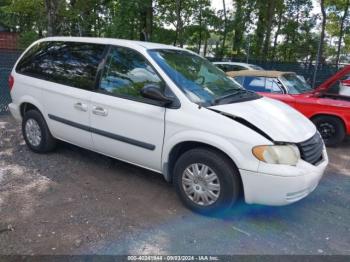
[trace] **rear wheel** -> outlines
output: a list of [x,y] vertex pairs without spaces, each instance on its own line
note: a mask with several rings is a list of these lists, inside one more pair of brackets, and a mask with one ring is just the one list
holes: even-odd
[[344,139],[346,135],[344,126],[342,122],[339,118],[331,116],[317,116],[312,120],[316,126],[322,137],[324,141],[327,146],[336,146],[341,143]]
[[56,141],[51,134],[49,130],[45,120],[39,111],[35,110],[30,110],[24,114],[22,122],[22,130],[23,136],[28,147],[33,151],[39,153],[44,153],[52,151],[56,145]]
[[238,171],[230,160],[225,156],[219,152],[205,148],[197,148],[185,152],[176,162],[174,170],[174,182],[177,193],[184,204],[189,208],[198,213],[208,214],[226,210],[232,206],[234,202],[238,199],[241,188],[240,178]]

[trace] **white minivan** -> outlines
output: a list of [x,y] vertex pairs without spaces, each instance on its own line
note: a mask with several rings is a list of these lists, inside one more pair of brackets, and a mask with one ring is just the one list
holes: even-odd
[[301,114],[285,104],[245,90],[228,78],[223,72],[206,60],[192,52],[172,46],[152,43],[102,38],[53,37],[40,40],[32,44],[19,59],[12,72],[9,80],[13,102],[9,105],[12,115],[22,122],[23,136],[29,148],[38,153],[45,153],[54,149],[57,140],[61,140],[161,173],[167,181],[173,183],[180,198],[186,206],[197,212],[206,213],[227,209],[242,195],[247,203],[270,205],[285,205],[302,199],[316,188],[329,161],[324,144],[314,125]]

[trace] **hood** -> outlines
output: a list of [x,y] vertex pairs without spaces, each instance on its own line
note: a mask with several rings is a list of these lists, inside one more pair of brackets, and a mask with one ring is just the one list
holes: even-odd
[[262,98],[250,101],[214,106],[209,108],[225,113],[234,117],[238,117],[243,119],[262,131],[275,141],[280,142],[286,142],[297,143],[305,141],[314,135],[316,131],[315,126],[303,115],[289,106],[283,103],[273,99],[264,97]]
[[349,65],[340,70],[335,74],[331,77],[325,81],[316,88],[315,89],[316,92],[327,92],[330,87],[337,81],[339,80],[344,76],[350,73],[350,65]]

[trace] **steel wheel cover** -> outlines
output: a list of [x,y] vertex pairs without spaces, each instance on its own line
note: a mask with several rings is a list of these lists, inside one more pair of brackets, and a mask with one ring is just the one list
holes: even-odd
[[204,164],[198,163],[194,163],[186,168],[182,175],[182,186],[185,193],[188,198],[196,204],[203,206],[208,206],[213,204],[219,199],[220,193],[221,188],[219,179],[217,175],[211,168]]

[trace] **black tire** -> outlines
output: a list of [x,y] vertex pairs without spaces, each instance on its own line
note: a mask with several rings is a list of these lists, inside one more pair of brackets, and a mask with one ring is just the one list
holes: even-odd
[[[177,161],[174,168],[174,185],[178,195],[186,207],[198,213],[205,214],[213,214],[227,210],[237,201],[240,195],[241,187],[241,182],[238,170],[230,160],[223,154],[215,150],[207,148],[196,148],[188,151],[181,155]],[[220,192],[216,201],[209,205],[201,205],[196,203],[187,196],[182,183],[182,178],[186,169],[190,166],[196,163],[203,164],[209,167],[213,171],[215,172],[218,178],[220,186]]]
[[[29,111],[25,113],[22,122],[22,133],[25,141],[28,147],[33,151],[37,153],[46,153],[51,151],[55,149],[56,145],[56,139],[52,136],[50,131],[44,118],[40,112],[36,110],[29,110]],[[26,131],[26,125],[29,120],[34,120],[38,125],[41,133],[41,137],[40,141],[38,145],[33,145],[35,144],[31,143]]]
[[312,120],[314,124],[315,124],[323,139],[327,147],[328,146],[333,147],[338,145],[344,140],[346,135],[345,128],[342,121],[339,118],[331,116],[318,116],[312,119]]

